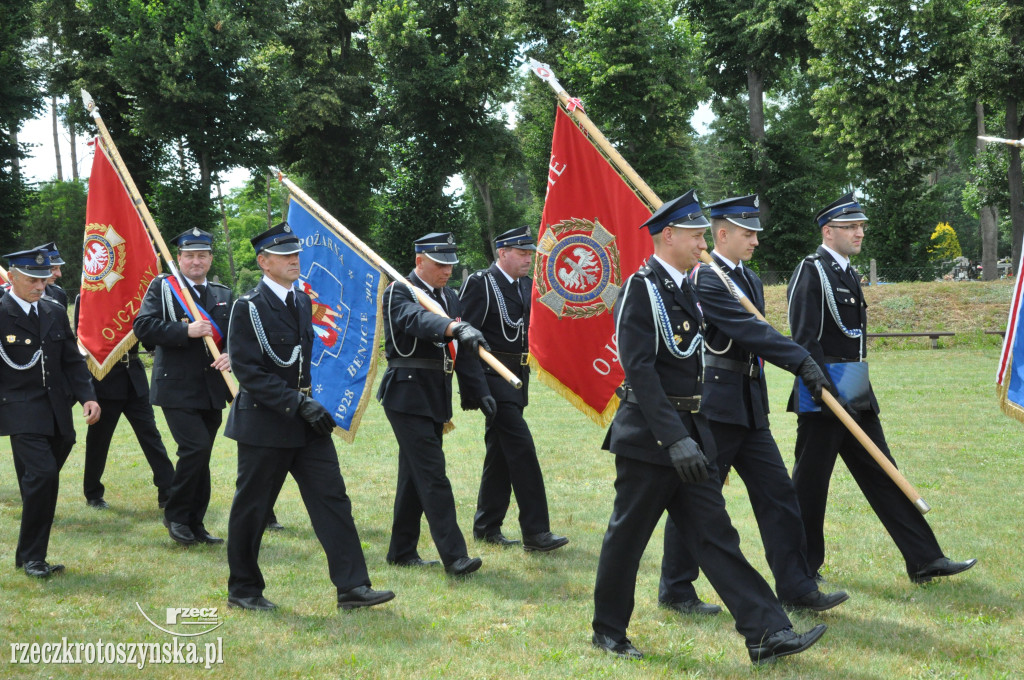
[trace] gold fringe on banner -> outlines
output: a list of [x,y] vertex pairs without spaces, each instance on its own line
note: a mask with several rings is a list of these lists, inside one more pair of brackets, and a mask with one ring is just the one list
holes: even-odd
[[1004,414],[1020,422],[1024,423],[1024,407],[1013,402],[1008,397],[1008,390],[1013,368],[1012,354],[1008,359],[1006,368],[1004,374],[1004,380],[1003,384],[997,384],[996,388],[1000,403],[1000,408]]
[[[97,363],[90,353],[85,355],[87,365],[94,378],[98,381],[103,379],[120,359],[124,357],[138,341],[131,330],[111,352],[103,364]],[[86,351],[79,345],[81,351]]]
[[529,358],[529,364],[537,376],[539,380],[557,393],[589,418],[596,424],[602,427],[608,426],[612,420],[618,407],[619,399],[614,394],[603,412],[599,412],[588,404],[578,395],[560,381],[552,374],[540,367],[536,360],[531,354]]

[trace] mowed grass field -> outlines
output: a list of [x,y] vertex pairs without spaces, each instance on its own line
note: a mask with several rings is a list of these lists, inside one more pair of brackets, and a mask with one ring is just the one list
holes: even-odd
[[[483,421],[479,413],[456,412],[456,430],[446,437],[448,468],[470,554],[484,557],[483,568],[469,579],[450,579],[439,569],[401,569],[385,564],[397,467],[395,441],[380,406],[370,403],[354,444],[336,443],[374,586],[396,590],[394,602],[364,611],[338,612],[324,555],[312,531],[294,481],[287,480],[276,510],[286,530],[266,534],[261,557],[269,598],[281,607],[270,615],[226,609],[227,566],[224,546],[179,547],[166,536],[148,467],[126,422],[119,425],[104,478],[111,510],[98,512],[85,504],[81,489],[85,428],[78,413],[79,440],[64,470],[48,559],[68,565],[66,574],[42,582],[13,567],[21,507],[7,437],[0,449],[0,678],[180,678],[204,673],[224,678],[853,678],[1016,678],[1024,674],[1024,547],[1020,538],[1022,425],[1001,414],[993,388],[998,347],[927,349],[874,351],[870,367],[889,441],[901,469],[932,506],[928,518],[948,555],[958,559],[977,557],[981,563],[968,573],[923,586],[911,585],[899,554],[840,462],[833,478],[827,526],[828,555],[824,573],[832,587],[848,590],[851,601],[824,615],[794,615],[798,631],[823,621],[830,626],[826,637],[810,651],[753,671],[729,613],[702,620],[681,617],[656,606],[662,531],[656,531],[641,565],[630,637],[647,656],[642,662],[623,662],[590,646],[594,574],[614,494],[614,457],[599,449],[604,432],[535,379],[527,412],[544,468],[553,529],[572,538],[568,547],[543,556],[473,542],[471,524],[483,455]],[[217,607],[218,630],[199,637],[200,647],[220,636],[224,661],[208,670],[186,665],[53,665],[13,663],[17,642],[171,642],[173,637],[147,622],[138,608],[162,625],[167,607]],[[205,525],[215,534],[225,536],[235,476],[235,444],[221,437],[212,461],[213,496]],[[743,485],[734,474],[724,492],[747,558],[771,581]],[[796,417],[784,411],[791,376],[772,367],[768,373],[775,434],[787,463],[791,464]],[[419,553],[427,559],[437,556],[424,523]],[[517,509],[513,503],[505,533],[518,538]],[[697,589],[708,601],[721,602],[702,577]],[[174,447],[158,410],[158,420],[172,457]]]

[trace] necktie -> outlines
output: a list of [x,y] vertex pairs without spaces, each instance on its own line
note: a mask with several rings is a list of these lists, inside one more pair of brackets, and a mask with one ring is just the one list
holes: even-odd
[[847,272],[850,278],[854,285],[854,290],[859,289],[859,282],[860,276],[858,271],[850,264],[847,269]]
[[433,289],[431,296],[434,300],[438,302],[442,309],[447,312],[447,307],[441,289]]
[[38,330],[39,326],[39,317],[36,306],[32,305],[29,312],[28,317],[29,321],[32,325],[33,329]]
[[295,302],[295,298],[294,291],[289,290],[286,296],[286,305],[289,311],[298,325],[299,317],[297,307]]
[[205,307],[205,298],[206,284],[198,284],[193,287],[196,294],[196,302],[200,305]]

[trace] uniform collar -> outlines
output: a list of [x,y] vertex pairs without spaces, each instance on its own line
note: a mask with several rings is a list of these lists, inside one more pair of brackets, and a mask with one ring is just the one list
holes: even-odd
[[514,284],[517,279],[513,279],[504,269],[502,269],[499,263],[495,261],[495,266],[497,270],[503,274],[506,279],[510,284]]
[[848,269],[849,263],[849,259],[830,248],[826,245],[822,244],[822,248],[832,256],[834,260],[838,263],[844,272]]
[[742,263],[734,263],[719,252],[713,249],[712,254],[720,260],[720,261],[728,266],[730,271],[732,271],[738,268],[742,268]]
[[685,274],[681,272],[665,261],[665,260],[654,254],[652,257],[662,266],[672,279],[677,288],[681,288],[683,279],[685,278]]
[[294,291],[294,287],[285,287],[279,284],[265,275],[262,279],[262,283],[269,289],[284,303],[286,303],[286,299],[288,292]]
[[23,300],[14,293],[13,286],[7,293],[13,300],[17,302],[19,306],[27,317],[32,309],[36,308],[38,313],[37,303],[31,303]]
[[203,281],[194,281],[188,277],[182,274],[182,278],[183,278],[194,288],[199,285],[207,285],[208,281],[205,277]]

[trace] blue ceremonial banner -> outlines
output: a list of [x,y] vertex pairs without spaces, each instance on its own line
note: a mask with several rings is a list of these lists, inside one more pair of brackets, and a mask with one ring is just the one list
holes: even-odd
[[1002,412],[1024,423],[1024,292],[1020,267],[1024,265],[1024,253],[1016,274],[1016,280],[1013,291],[1001,357],[997,373],[997,386]]
[[361,416],[369,400],[376,372],[377,348],[381,332],[380,301],[384,286],[383,277],[374,265],[349,245],[347,241],[314,214],[314,210],[292,195],[287,220],[296,235],[302,240],[303,250],[300,255],[301,278],[294,284],[312,297],[313,324],[315,333],[311,363],[312,395],[331,412],[340,431],[335,432],[350,443],[353,439]]
[[[855,410],[871,410],[868,362],[849,362],[840,363],[826,364],[825,368],[828,372],[830,379],[840,396]],[[801,379],[797,376],[796,381],[798,388],[798,413],[821,412],[821,407],[815,404],[809,391]]]

